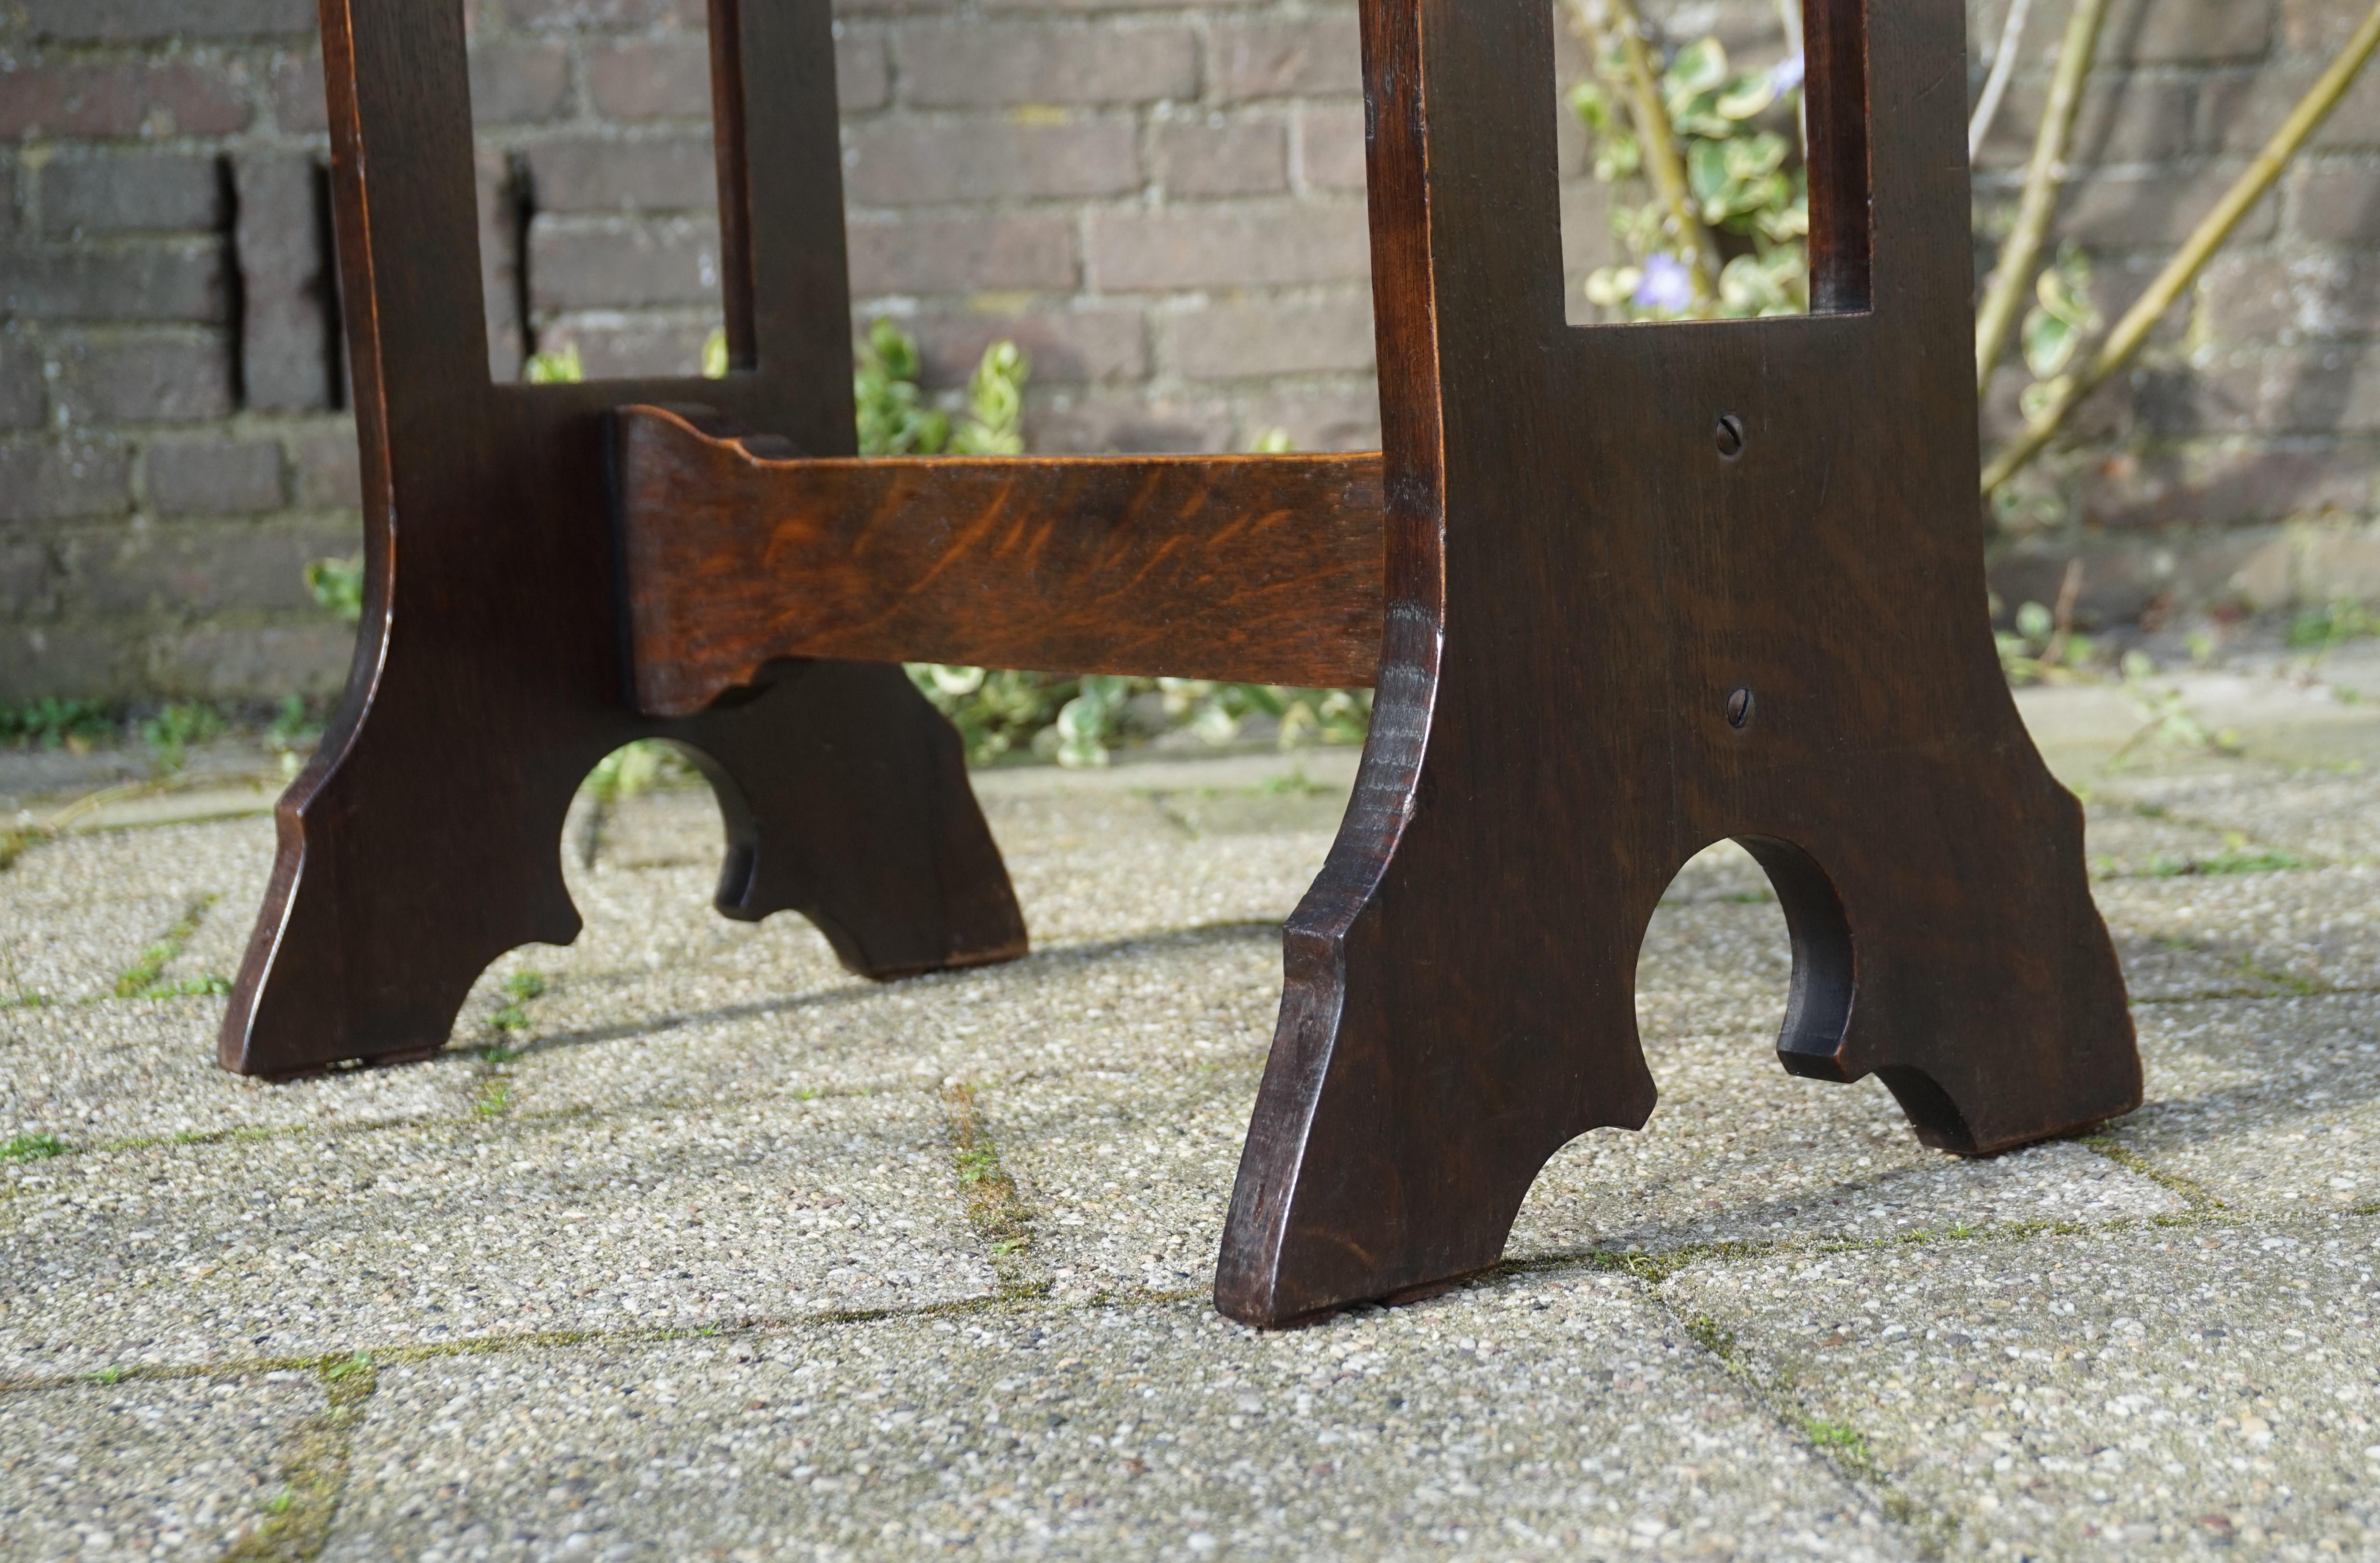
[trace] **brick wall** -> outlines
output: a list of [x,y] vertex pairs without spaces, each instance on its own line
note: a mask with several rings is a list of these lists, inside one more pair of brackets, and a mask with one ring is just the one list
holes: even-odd
[[[42,694],[268,696],[337,684],[346,641],[306,599],[302,562],[355,549],[354,472],[327,261],[319,67],[308,0],[0,0],[0,701]],[[954,386],[988,339],[1015,336],[1035,357],[1029,436],[1041,451],[1241,448],[1275,428],[1304,447],[1355,447],[1376,440],[1353,0],[848,0],[838,42],[856,312],[899,314],[923,341],[929,380]],[[2168,330],[2143,372],[2091,408],[2087,441],[2027,482],[2009,589],[2036,596],[2071,552],[2089,556],[2091,601],[2114,616],[2165,592],[2274,603],[2343,580],[2380,596],[2366,531],[2380,404],[2362,363],[2380,307],[2365,230],[2379,219],[2380,82],[2361,92]],[[577,347],[590,374],[691,368],[718,313],[705,48],[697,0],[475,0],[471,12],[492,373],[512,378],[528,351]],[[2100,259],[2102,302],[2119,309],[2272,127],[2363,9],[2360,0],[2118,0],[2064,226]],[[2065,6],[2039,0],[2023,73],[1980,169],[1981,265],[2019,174]],[[1716,29],[1748,63],[1779,52],[1773,0],[1684,0],[1649,7],[1682,38]],[[1574,272],[1606,254],[1602,198],[1564,126],[1565,236]],[[2007,0],[1974,0],[1978,54]],[[2013,377],[1993,397],[1998,426],[2013,417]]]

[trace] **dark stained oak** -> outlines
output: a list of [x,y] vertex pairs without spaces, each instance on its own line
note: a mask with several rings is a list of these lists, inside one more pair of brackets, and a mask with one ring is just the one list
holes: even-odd
[[[1226,1225],[1216,1300],[1232,1317],[1267,1325],[1434,1286],[1495,1264],[1528,1186],[1560,1146],[1597,1126],[1641,1127],[1656,1105],[1632,1000],[1641,934],[1676,869],[1714,839],[1740,839],[1772,876],[1791,932],[1795,969],[1779,1058],[1792,1073],[1841,1082],[1879,1076],[1929,1145],[1980,1155],[2071,1130],[2137,1106],[2142,1082],[2122,977],[2087,885],[2080,806],[2046,771],[2017,715],[1989,637],[1980,518],[1960,0],[1808,0],[1815,317],[1582,329],[1564,324],[1549,14],[1542,0],[1366,0],[1363,21],[1388,510],[1388,617],[1372,734],[1349,815],[1319,880],[1287,924],[1285,1001]],[[1730,461],[1714,433],[1731,414],[1747,441]]]
[[617,415],[620,536],[638,703],[656,716],[697,712],[776,659],[918,660],[971,665],[1165,676],[1318,688],[1370,686],[1378,651],[1384,549],[1378,457],[765,459],[666,408],[627,407]]
[[[491,385],[480,290],[463,8],[449,0],[322,0],[335,209],[366,499],[366,606],[347,690],[315,757],[279,802],[277,862],[220,1038],[224,1067],[258,1075],[422,1055],[444,1044],[469,985],[491,960],[524,942],[568,943],[580,926],[560,873],[562,821],[578,784],[609,751],[640,737],[671,740],[696,755],[719,794],[727,825],[719,907],[741,919],[795,910],[818,922],[847,966],[879,977],[1015,957],[1027,947],[1024,922],[966,779],[959,739],[893,665],[818,662],[772,665],[731,705],[661,721],[634,708],[622,650],[605,453],[610,409],[621,403],[700,400],[819,455],[849,455],[856,437],[828,0],[712,3],[727,226],[747,241],[724,271],[731,340],[742,369],[722,380],[526,386]],[[768,63],[768,91],[745,97],[737,60]]]
[[1961,0],[1807,0],[1815,316],[1580,330],[1564,324],[1547,0],[1362,0],[1370,205],[1384,451],[1378,458],[856,462],[828,0],[711,1],[731,372],[725,379],[532,388],[487,384],[461,14],[452,0],[322,0],[338,226],[364,466],[366,614],[347,694],[319,754],[280,804],[280,858],[222,1037],[225,1067],[266,1074],[437,1048],[477,972],[507,947],[577,930],[558,867],[561,818],[587,769],[630,738],[663,738],[698,755],[728,819],[722,910],[811,916],[852,968],[880,977],[1020,956],[1026,934],[950,730],[892,663],[905,659],[1377,686],[1375,717],[1351,806],[1322,874],[1286,925],[1283,1007],[1227,1218],[1215,1299],[1232,1317],[1275,1326],[1352,1302],[1419,1294],[1496,1263],[1524,1192],[1555,1150],[1594,1127],[1642,1127],[1657,1103],[1633,1007],[1637,948],[1663,889],[1701,847],[1732,836],[1769,873],[1794,944],[1781,1064],[1815,1081],[1881,1080],[1927,1144],[1976,1156],[2078,1130],[2137,1105],[2142,1078],[2122,980],[2085,877],[2080,807],[2045,768],[2017,716],[1989,637],[1979,520]]

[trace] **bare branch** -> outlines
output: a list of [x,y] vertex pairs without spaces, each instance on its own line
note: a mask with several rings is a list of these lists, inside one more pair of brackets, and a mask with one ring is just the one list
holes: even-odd
[[1979,391],[1985,389],[2016,324],[2024,297],[2034,286],[2037,265],[2067,174],[2067,157],[2084,85],[2090,71],[2106,11],[2106,0],[2076,0],[2060,50],[2057,70],[2027,175],[2018,218],[1988,285],[1977,324],[1976,370]]
[[2055,381],[2052,398],[1982,476],[1982,493],[1987,499],[2047,446],[2077,405],[2131,360],[2158,321],[2193,283],[2209,261],[2343,98],[2380,43],[2380,5],[2375,5],[2346,48],[2141,298],[2110,334],[2086,370]]

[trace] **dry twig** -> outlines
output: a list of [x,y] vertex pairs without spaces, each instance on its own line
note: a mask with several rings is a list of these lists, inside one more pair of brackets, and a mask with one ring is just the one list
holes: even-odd
[[2375,5],[2338,58],[2293,110],[2287,120],[2106,340],[2086,369],[2054,381],[2050,399],[1982,475],[1982,495],[1987,499],[2046,447],[2079,404],[2133,359],[2158,321],[2192,284],[2205,265],[2341,100],[2380,44],[2380,5]]

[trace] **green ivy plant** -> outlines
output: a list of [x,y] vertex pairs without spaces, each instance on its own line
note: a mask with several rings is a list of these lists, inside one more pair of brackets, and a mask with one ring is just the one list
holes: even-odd
[[1595,271],[1585,285],[1589,300],[1621,319],[1747,318],[1808,311],[1808,203],[1806,170],[1791,129],[1800,111],[1801,72],[1798,59],[1766,71],[1735,72],[1717,38],[1704,38],[1678,51],[1659,78],[1660,97],[1680,147],[1695,214],[1730,253],[1718,277],[1718,298],[1698,304],[1668,205],[1649,189],[1643,140],[1628,116],[1626,59],[1616,42],[1598,52],[1596,78],[1573,87],[1568,103],[1590,134],[1596,178],[1615,190],[1610,224],[1627,261]]
[[103,709],[92,702],[49,697],[19,706],[0,706],[0,742],[52,750],[63,747],[80,751],[109,734],[114,725]]
[[991,457],[1021,455],[1025,449],[1022,428],[1024,393],[1030,371],[1029,360],[1014,342],[999,341],[989,346],[971,377],[963,411],[954,424],[950,413],[930,404],[917,384],[922,360],[916,341],[890,318],[875,320],[860,349],[853,381],[860,454],[870,457],[957,455]]

